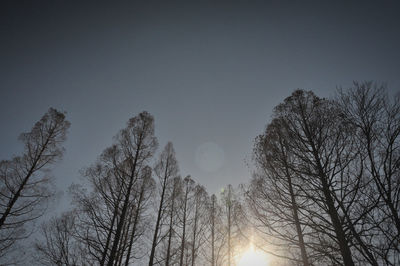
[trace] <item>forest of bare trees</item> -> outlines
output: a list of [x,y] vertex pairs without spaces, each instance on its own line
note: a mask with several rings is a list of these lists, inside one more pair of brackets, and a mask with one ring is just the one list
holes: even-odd
[[61,159],[69,124],[64,113],[51,109],[36,123],[30,132],[22,134],[20,138],[25,148],[22,155],[0,162],[0,259],[3,264],[19,264],[18,257],[19,243],[35,235],[32,257],[36,265],[102,265],[113,266],[146,265],[212,266],[237,265],[238,254],[251,243],[270,258],[269,265],[400,265],[400,98],[387,94],[386,87],[372,82],[355,83],[351,89],[338,89],[334,97],[327,99],[316,96],[312,91],[296,90],[273,110],[272,119],[266,118],[265,131],[254,140],[252,177],[236,188],[228,184],[217,194],[210,195],[196,177],[181,176],[173,144],[169,141],[159,152],[153,116],[145,111],[131,118],[113,139],[112,145],[104,150],[94,162],[82,170],[81,182],[70,185],[68,194],[72,197],[71,208],[63,213],[46,220],[39,226],[31,226],[45,213],[47,201],[55,194],[48,171],[53,163]]

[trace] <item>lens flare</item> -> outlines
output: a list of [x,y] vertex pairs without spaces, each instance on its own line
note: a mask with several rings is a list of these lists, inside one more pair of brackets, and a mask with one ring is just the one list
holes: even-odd
[[252,244],[240,257],[237,264],[239,266],[268,266],[268,258],[266,255],[259,251],[255,250],[254,246]]
[[196,149],[195,156],[195,161],[198,167],[202,170],[209,173],[214,172],[218,170],[223,166],[224,162],[224,152],[222,148],[217,144],[212,142],[208,142],[204,143]]

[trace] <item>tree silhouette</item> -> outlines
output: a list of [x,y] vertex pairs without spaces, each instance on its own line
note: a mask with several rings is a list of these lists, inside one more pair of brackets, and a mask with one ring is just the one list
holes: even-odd
[[66,134],[70,124],[65,118],[65,114],[54,109],[50,108],[46,114],[36,123],[30,132],[21,134],[19,138],[24,144],[24,152],[21,156],[15,157],[12,160],[0,161],[0,168],[0,257],[5,255],[8,250],[13,246],[16,241],[25,238],[29,235],[29,231],[25,230],[25,225],[29,222],[35,220],[43,214],[46,201],[54,192],[48,189],[50,178],[47,174],[50,165],[62,158],[64,150],[62,145],[66,138]]

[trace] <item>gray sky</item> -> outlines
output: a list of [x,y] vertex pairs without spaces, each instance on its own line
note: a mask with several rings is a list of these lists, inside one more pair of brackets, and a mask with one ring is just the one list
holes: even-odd
[[333,1],[300,2],[296,4],[283,1],[237,2],[230,1],[215,3],[202,1],[162,2],[148,1],[144,4],[120,3],[113,1],[106,3],[58,0],[49,2],[41,1],[2,1],[0,7],[0,159],[7,159],[23,150],[16,137],[23,131],[28,131],[50,106],[67,111],[68,120],[72,123],[66,144],[66,155],[53,171],[60,189],[65,189],[80,177],[78,170],[94,162],[103,149],[110,145],[113,137],[129,118],[144,110],[154,115],[156,130],[161,150],[169,140],[174,144],[182,175],[190,174],[212,193],[229,183],[235,185],[248,181],[250,172],[244,161],[250,161],[254,137],[262,132],[272,113],[272,109],[297,88],[312,89],[320,96],[332,96],[337,86],[349,87],[353,80],[374,80],[387,83],[391,92],[400,91],[400,8],[396,1],[382,1],[353,3]]

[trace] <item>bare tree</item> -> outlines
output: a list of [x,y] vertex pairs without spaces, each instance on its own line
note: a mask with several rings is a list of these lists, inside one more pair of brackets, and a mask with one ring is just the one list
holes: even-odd
[[154,260],[156,249],[157,244],[159,240],[160,226],[161,221],[166,213],[164,210],[165,208],[167,196],[166,195],[168,185],[170,185],[170,180],[178,176],[178,165],[175,156],[175,152],[173,146],[170,141],[166,146],[161,154],[159,159],[155,167],[155,174],[159,177],[161,189],[159,205],[155,227],[154,232],[151,250],[149,260],[149,266],[151,266],[154,264]]
[[[318,197],[313,193],[310,197],[314,197],[314,202],[325,210],[330,220],[328,220],[324,217],[317,223],[321,224],[325,221],[331,223],[335,236],[337,242],[345,265],[354,265],[351,252],[349,239],[346,236],[346,231],[338,210],[336,206],[334,194],[336,189],[335,184],[341,185],[336,182],[338,175],[352,158],[353,154],[351,151],[352,146],[349,140],[350,135],[346,124],[341,123],[341,119],[338,115],[338,108],[328,100],[318,98],[312,92],[308,92],[297,90],[281,104],[276,107],[276,115],[282,118],[291,152],[295,154],[298,160],[297,165],[293,169],[303,174],[303,177],[307,177],[307,184],[313,185],[306,192],[316,189]],[[314,217],[317,213],[313,213]]]
[[115,165],[116,168],[121,164],[127,167],[117,168],[117,170],[128,180],[127,184],[126,193],[121,208],[121,213],[116,227],[116,231],[107,266],[113,266],[115,263],[116,255],[123,227],[126,222],[126,218],[129,206],[130,195],[135,182],[134,182],[138,172],[143,165],[150,158],[151,158],[157,146],[157,141],[154,135],[154,119],[148,112],[142,112],[136,117],[130,119],[126,128],[120,131],[117,137],[117,145],[120,151],[121,156],[120,158],[120,163]]
[[44,211],[46,201],[53,193],[47,189],[51,178],[46,174],[49,166],[61,158],[64,151],[62,144],[66,138],[66,134],[70,124],[65,118],[65,114],[58,111],[56,109],[50,108],[46,114],[36,123],[30,132],[21,134],[19,139],[24,143],[25,149],[23,155],[16,157],[10,160],[0,162],[0,257],[4,255],[15,242],[20,239],[26,238],[30,234],[24,228],[25,224],[36,219],[42,215]]
[[128,121],[126,128],[121,130],[115,138],[115,143],[103,152],[96,164],[86,169],[84,173],[90,190],[80,189],[76,184],[71,188],[74,198],[74,203],[78,211],[77,235],[86,245],[92,261],[101,265],[122,265],[123,262],[128,263],[134,252],[132,248],[133,244],[139,235],[139,229],[145,211],[145,207],[154,187],[154,183],[151,177],[151,170],[147,165],[157,146],[157,142],[154,136],[154,126],[153,117],[145,111]]

